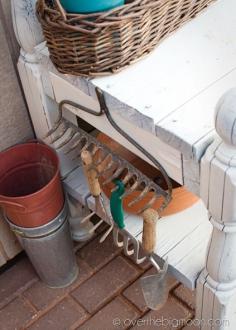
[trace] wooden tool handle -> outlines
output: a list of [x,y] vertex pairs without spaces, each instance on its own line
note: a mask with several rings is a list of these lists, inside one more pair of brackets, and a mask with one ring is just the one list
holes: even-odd
[[154,250],[156,242],[156,223],[159,218],[159,216],[158,212],[153,209],[149,208],[143,212],[143,229],[142,246],[145,252],[149,254],[151,254]]
[[101,191],[96,169],[92,168],[93,163],[93,159],[91,154],[89,151],[85,150],[81,152],[81,157],[83,164],[84,171],[87,178],[88,183],[90,191],[90,192],[94,197],[98,197],[100,195]]

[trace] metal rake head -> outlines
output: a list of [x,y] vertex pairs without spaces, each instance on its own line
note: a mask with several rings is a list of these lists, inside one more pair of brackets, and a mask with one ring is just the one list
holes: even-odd
[[167,192],[134,167],[129,163],[113,152],[95,138],[70,122],[63,117],[63,109],[65,104],[71,106],[75,107],[97,116],[102,115],[105,111],[106,106],[103,95],[98,90],[97,92],[99,101],[102,110],[99,112],[94,111],[83,106],[70,101],[62,101],[59,105],[59,115],[54,125],[45,137],[50,138],[56,149],[62,149],[64,153],[71,157],[72,160],[79,159],[82,151],[87,150],[91,151],[94,159],[94,165],[97,171],[98,177],[102,177],[103,181],[102,186],[109,185],[115,179],[120,179],[124,184],[127,189],[123,198],[134,195],[132,195],[134,191],[138,192],[128,205],[130,207],[136,205],[148,196],[152,196],[147,202],[145,206],[141,207],[137,214],[141,214],[146,209],[152,207],[157,200],[161,197],[163,198],[163,202],[159,210],[159,212],[166,207],[170,200],[170,191]]

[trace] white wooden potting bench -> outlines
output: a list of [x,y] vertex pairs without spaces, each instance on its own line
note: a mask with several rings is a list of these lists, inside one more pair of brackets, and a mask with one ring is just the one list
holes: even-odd
[[[170,177],[201,197],[200,201],[192,207],[177,215],[161,219],[158,224],[158,241],[155,253],[161,257],[168,256],[170,272],[185,285],[192,289],[197,288],[197,305],[196,317],[202,329],[236,329],[236,195],[236,90],[232,89],[236,84],[236,0],[218,0],[205,11],[167,39],[149,56],[118,74],[103,78],[89,79],[59,74],[51,62],[41,31],[34,14],[35,0],[12,0],[13,21],[17,38],[21,47],[21,53],[18,64],[19,72],[37,138],[42,139],[51,127],[57,115],[57,106],[61,100],[68,99],[98,110],[98,104],[95,94],[95,87],[99,86],[105,93],[107,103],[116,122],[159,160],[167,171]],[[75,164],[60,152],[65,189],[83,204],[88,190],[81,168],[73,169]],[[111,137],[144,159],[146,158],[111,127],[105,117],[94,117],[69,106],[65,116],[76,124],[76,115]],[[126,220],[127,228],[131,233],[141,239],[142,235],[142,221],[128,216]],[[94,209],[94,202],[90,200],[90,208]]]

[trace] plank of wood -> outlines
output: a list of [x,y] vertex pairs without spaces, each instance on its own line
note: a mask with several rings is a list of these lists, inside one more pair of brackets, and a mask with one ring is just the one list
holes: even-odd
[[[208,244],[212,228],[211,224],[207,220],[205,215],[205,219],[204,223],[202,223],[197,227],[188,235],[173,249],[167,253],[168,259],[170,262],[170,273],[178,277],[183,282],[191,289],[195,289],[196,285],[196,281],[201,271],[205,265],[205,258]],[[178,273],[178,275],[174,274]]]
[[168,144],[182,151],[185,156],[191,156],[198,160],[199,160],[209,144],[212,142],[215,135],[214,124],[214,115],[216,104],[223,93],[235,86],[236,78],[236,70],[233,70],[197,96],[183,105],[177,110],[160,122],[156,128],[157,135]]

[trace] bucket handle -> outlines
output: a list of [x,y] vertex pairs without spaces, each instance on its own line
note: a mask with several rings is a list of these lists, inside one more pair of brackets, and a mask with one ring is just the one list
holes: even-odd
[[26,207],[18,203],[9,201],[3,200],[0,199],[0,205],[3,205],[3,207],[5,203],[6,206],[12,206],[20,208],[25,211],[26,211]]

